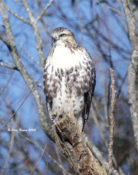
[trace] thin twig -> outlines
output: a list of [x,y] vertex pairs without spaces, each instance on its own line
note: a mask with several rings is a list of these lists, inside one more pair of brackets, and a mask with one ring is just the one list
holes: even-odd
[[29,20],[26,19],[21,16],[20,16],[14,12],[1,0],[0,1],[8,11],[9,12],[14,16],[24,22],[29,24],[30,23]]
[[[108,143],[106,141],[105,137],[103,133],[106,132],[103,130],[105,129],[101,127],[99,122],[99,118],[103,123],[104,121],[105,126],[106,124],[104,120],[103,122],[103,119],[101,115],[97,113],[99,112],[98,111],[96,106],[96,102],[93,97],[92,107],[91,105],[91,110],[92,116],[97,127],[99,131],[99,132],[104,144],[105,144],[106,149],[108,149]],[[115,166],[118,170],[120,175],[124,175],[124,173],[120,167],[118,166],[117,161],[113,153],[113,162]],[[108,169],[107,166],[106,169]]]
[[10,69],[12,69],[18,71],[19,71],[19,70],[16,65],[15,65],[11,63],[6,64],[2,62],[0,62],[0,66]]
[[[36,90],[34,89],[33,88],[31,92],[31,89],[23,99],[18,107],[17,106],[16,113],[17,113],[24,104],[27,99],[28,99],[32,92],[32,91],[34,91]],[[3,125],[1,129],[0,127],[0,133],[1,131],[9,122],[13,117],[13,115],[11,115],[11,116]],[[39,81],[41,78],[41,76],[38,80],[38,83]]]
[[48,158],[52,160],[53,163],[59,167],[62,171],[66,172],[66,175],[73,175],[71,173],[67,172],[66,171],[62,165],[62,163],[61,165],[58,161],[57,163],[57,160],[52,157],[46,150],[44,146],[44,148],[35,142],[27,136],[21,133],[19,133],[20,136],[26,139],[26,141],[30,142],[31,143],[38,149],[41,151],[42,151],[42,154],[44,152],[48,157]]
[[[38,165],[41,161],[43,157],[46,150],[46,148],[47,144],[46,144],[39,159],[37,160],[36,164]],[[33,167],[30,174],[33,175],[36,167]]]
[[27,0],[22,0],[24,7],[27,13],[30,20],[30,22],[31,24],[35,22],[36,21],[32,14],[26,1]]
[[28,4],[27,4],[26,0],[22,0],[24,7],[27,13],[30,20],[30,23],[33,29],[36,41],[36,47],[38,51],[40,60],[41,61],[41,65],[42,69],[44,65],[44,59],[45,61],[44,54],[42,48],[43,48],[42,43],[42,39],[41,39],[39,31],[37,26],[37,22],[32,13],[30,9],[29,8]]
[[97,127],[100,134],[101,138],[103,142],[103,146],[104,144],[107,148],[107,144],[104,134],[104,132],[101,126],[100,125],[100,124],[96,115],[96,113],[93,107],[93,105],[92,103],[90,110],[90,111],[92,115],[92,117]]
[[108,149],[109,157],[109,175],[112,175],[113,167],[113,144],[114,128],[114,119],[115,103],[116,99],[115,97],[116,93],[115,88],[115,81],[113,73],[113,69],[111,67],[110,69],[111,85],[111,109],[109,117],[110,119],[109,134],[109,151]]
[[[128,34],[128,33],[125,23],[123,16],[123,12],[122,11],[120,15],[121,23],[122,21],[122,26],[126,34]],[[118,8],[118,10],[119,8],[121,12],[121,1],[122,0],[117,0]],[[121,14],[122,14],[122,15],[121,16]]]
[[50,0],[49,2],[44,8],[40,14],[37,18],[36,20],[37,22],[43,17],[46,12],[47,9],[52,5],[53,1],[54,0]]
[[23,47],[16,39],[15,41],[21,50],[21,52],[22,50],[27,57],[28,57],[39,66],[40,66],[40,63],[33,58]]
[[16,3],[21,6],[22,6],[22,2],[19,1],[21,0],[14,0],[15,2]]
[[112,7],[105,3],[104,2],[104,6],[108,8],[114,12],[120,15],[121,16],[123,16],[120,10],[118,10]]
[[[6,100],[5,100],[5,96],[3,97],[4,91],[6,95],[6,92],[8,92],[8,86],[9,86],[9,84],[11,81],[14,73],[14,71],[10,72],[10,74],[6,84],[3,88],[1,88],[1,90],[0,90],[0,96],[1,96],[1,98],[3,99],[3,102],[5,102],[6,105]],[[7,91],[6,90],[7,90]],[[5,92],[6,91],[6,92]]]
[[[4,175],[6,167],[7,167],[10,157],[11,154],[13,149],[15,137],[15,132],[12,132],[11,139],[10,143],[9,148],[8,154],[3,167],[1,171],[1,175]],[[17,126],[21,117],[21,115],[19,116],[18,117],[14,124],[13,129],[16,129]]]
[[[55,149],[57,157],[59,163],[62,164],[61,156],[57,147],[56,145],[55,148]],[[66,175],[66,171],[63,170],[63,175]]]

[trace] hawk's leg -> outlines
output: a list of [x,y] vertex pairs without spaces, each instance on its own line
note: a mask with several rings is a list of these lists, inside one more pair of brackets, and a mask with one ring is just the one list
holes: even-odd
[[84,129],[84,121],[81,115],[78,119],[78,122],[80,127],[83,132]]
[[57,117],[57,113],[53,111],[53,105],[52,101],[51,101],[47,103],[47,109],[49,114],[49,118],[50,118],[53,123],[54,121]]

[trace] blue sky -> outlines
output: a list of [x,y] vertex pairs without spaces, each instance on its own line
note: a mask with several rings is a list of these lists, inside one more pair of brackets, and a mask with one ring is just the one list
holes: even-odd
[[[50,31],[57,27],[62,26],[69,28],[75,33],[76,39],[80,44],[83,37],[83,46],[89,51],[92,56],[94,61],[96,64],[97,74],[96,93],[104,93],[103,88],[104,83],[109,75],[109,67],[102,58],[98,52],[94,41],[85,35],[85,29],[82,29],[82,31],[78,28],[76,33],[76,28],[80,25],[84,26],[90,21],[91,21],[95,14],[98,14],[104,20],[105,15],[108,18],[102,23],[107,23],[109,29],[105,28],[104,24],[95,22],[96,27],[100,26],[102,31],[99,31],[108,37],[106,38],[111,37],[112,41],[117,44],[124,48],[129,52],[131,51],[130,45],[127,37],[122,30],[122,28],[118,25],[110,11],[110,10],[103,5],[97,6],[95,2],[93,5],[95,6],[94,11],[91,11],[89,1],[81,1],[79,8],[75,5],[72,9],[70,1],[62,1],[61,6],[63,13],[67,15],[68,19],[73,21],[68,24],[63,19],[59,19],[60,13],[55,7],[60,1],[55,1],[53,5],[47,10],[47,13],[51,13],[55,11],[53,16],[48,16],[50,17],[45,16],[44,19],[47,25],[47,29],[50,33]],[[17,42],[17,47],[21,57],[22,62],[29,72],[36,80],[40,79],[40,83],[42,83],[42,71],[38,65],[33,62],[30,58],[25,55],[18,45],[18,43],[26,50],[29,55],[33,57],[36,61],[40,62],[36,48],[35,38],[32,29],[29,25],[24,23],[17,19],[9,13],[10,22],[12,29],[14,35]],[[17,109],[22,97],[27,93],[29,93],[28,89],[25,86],[25,84],[19,73],[15,72],[11,81],[9,85],[10,90],[8,95],[12,103],[14,109]],[[124,59],[120,58],[120,54],[118,54],[114,48],[111,48],[111,56],[115,66],[118,72],[123,76],[128,68],[128,60],[124,61]],[[35,118],[29,117],[33,99],[30,95],[24,104],[21,109],[24,115],[24,122],[28,125],[28,118],[31,126]],[[24,8],[19,6],[14,1],[8,0],[4,2],[15,12],[25,18],[27,18],[26,12],[25,12]],[[1,59],[5,62],[12,61],[11,55],[6,52],[2,51],[1,55]],[[43,45],[45,56],[47,55],[51,46],[50,40],[48,40],[46,44],[47,46]],[[39,30],[42,38],[50,39],[46,34],[44,29],[42,29],[42,25],[39,24]],[[37,10],[36,4],[34,2],[32,11],[35,16],[39,14],[34,10]],[[6,79],[1,84],[7,83],[8,74],[5,75]],[[126,87],[125,85],[122,90],[127,94]],[[115,34],[119,39],[120,37],[121,42],[118,41],[114,35]],[[38,69],[38,73],[35,73],[34,66]],[[6,50],[6,47],[1,43],[3,49]],[[108,44],[107,46],[107,56],[109,53]],[[32,109],[31,112],[36,113],[36,110]],[[0,17],[1,25],[3,23]],[[99,55],[98,62],[97,64],[97,58]],[[81,25],[80,21],[79,17],[81,17]],[[3,75],[1,75],[1,79],[3,79]],[[16,84],[14,84],[15,78],[16,80]],[[28,1],[28,4],[32,2]],[[46,4],[46,0],[43,4]],[[104,49],[106,49],[104,45]],[[97,57],[94,56],[97,55]]]
[[[94,8],[90,8],[90,0],[85,0],[80,1],[79,8],[77,5],[71,8],[71,4],[69,0],[67,1],[55,0],[53,5],[47,10],[48,14],[54,13],[52,15],[46,16],[43,18],[46,23],[46,28],[43,27],[42,24],[38,23],[39,30],[41,37],[45,42],[43,42],[43,47],[45,58],[49,52],[51,46],[51,42],[49,37],[46,32],[47,31],[51,32],[55,28],[63,26],[68,28],[74,32],[78,43],[80,43],[88,50],[92,57],[96,65],[97,75],[96,94],[104,94],[104,85],[105,81],[108,81],[109,73],[109,65],[104,61],[97,48],[95,40],[87,36],[84,26],[88,23],[94,18],[97,13],[101,19],[102,19],[100,23],[96,21],[93,25],[97,28],[100,28],[100,33],[105,35],[109,39],[110,39],[119,46],[121,46],[128,54],[123,55],[128,59],[124,60],[116,50],[109,45],[111,44],[104,43],[102,39],[91,29],[91,33],[95,39],[99,39],[102,43],[102,47],[106,52],[108,56],[110,53],[115,67],[115,76],[118,71],[123,78],[127,70],[129,61],[129,54],[131,50],[130,44],[126,35],[122,29],[122,24],[120,25],[118,24],[110,10],[106,6],[102,5],[97,5],[95,0],[93,3]],[[17,19],[9,13],[10,22],[13,34],[16,40],[17,48],[20,54],[22,62],[27,69],[30,75],[41,83],[42,83],[42,69],[35,63],[31,59],[31,58],[24,54],[24,51],[19,47],[18,43],[23,47],[26,52],[38,62],[40,63],[39,57],[36,48],[35,38],[32,29],[29,25],[24,23]],[[0,67],[0,87],[6,86],[8,78],[13,74],[11,78],[4,96],[6,103],[10,102],[15,111],[16,111],[26,96],[30,93],[23,80],[20,74],[11,70],[4,71],[4,73]],[[22,115],[21,120],[24,128],[36,128],[38,132],[34,133],[30,133],[32,137],[36,140],[39,138],[46,139],[46,137],[43,132],[33,97],[30,95],[17,113],[18,115]],[[6,4],[15,12],[21,16],[27,19],[27,16],[24,8],[16,4],[15,1],[5,0]],[[0,60],[3,60],[3,62],[12,62],[12,59],[6,48],[0,40]],[[8,113],[5,104],[2,98],[0,99],[1,107],[0,116],[4,117]],[[32,4],[32,1],[27,1],[34,15],[37,17],[39,13],[38,14],[36,3]],[[60,3],[63,13],[67,16],[67,20],[62,20],[60,13],[57,8],[58,3]],[[96,128],[94,128],[95,136],[92,137],[95,142],[99,134]],[[3,29],[3,22],[0,15],[0,33]],[[123,87],[124,94],[127,95],[126,81]],[[39,89],[42,97],[43,101],[45,100],[42,90]],[[49,1],[44,1],[43,4],[44,5]],[[116,3],[114,7],[117,8]],[[120,17],[116,14],[117,18]]]

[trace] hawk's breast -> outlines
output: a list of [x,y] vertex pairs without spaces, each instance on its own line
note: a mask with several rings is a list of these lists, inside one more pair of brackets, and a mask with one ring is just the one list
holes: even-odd
[[76,114],[82,112],[84,105],[84,93],[88,91],[89,90],[91,75],[91,68],[92,62],[89,56],[81,50],[76,48],[76,50],[70,50],[69,48],[61,46],[57,46],[59,47],[56,47],[54,52],[48,56],[44,72],[44,90],[49,101],[51,100],[52,102],[52,109],[53,113],[58,113],[58,114],[74,112],[74,114]]

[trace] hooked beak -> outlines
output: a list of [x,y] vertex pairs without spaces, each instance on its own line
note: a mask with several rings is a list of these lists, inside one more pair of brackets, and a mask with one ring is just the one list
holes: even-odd
[[52,38],[52,42],[54,43],[59,39],[56,37],[50,37]]

